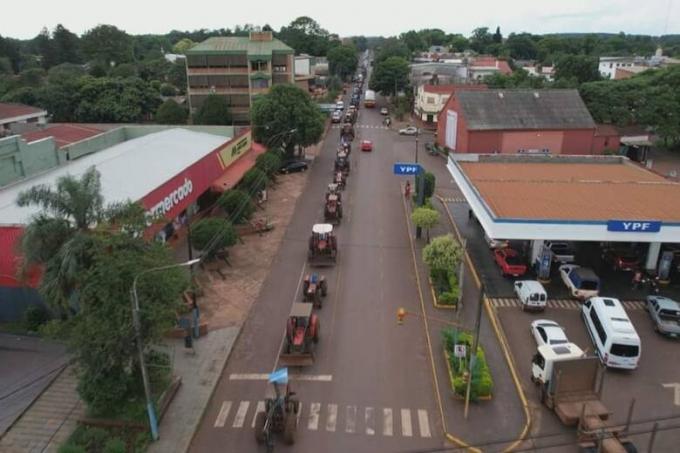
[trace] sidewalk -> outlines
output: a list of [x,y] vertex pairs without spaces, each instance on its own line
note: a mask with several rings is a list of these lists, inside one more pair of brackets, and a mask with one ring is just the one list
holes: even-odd
[[148,448],[149,453],[182,452],[187,450],[227,361],[233,346],[241,329],[241,325],[234,327],[228,327],[217,330],[211,330],[207,335],[194,342],[195,354],[185,350],[183,340],[170,340],[166,342],[172,349],[174,357],[174,374],[182,378],[182,383],[163,418],[159,429],[160,439]]
[[76,427],[77,419],[83,415],[85,409],[79,398],[76,388],[77,380],[71,367],[66,367],[55,380],[34,402],[0,440],[0,451],[7,453],[43,452],[50,453],[56,452],[61,444],[67,440]]

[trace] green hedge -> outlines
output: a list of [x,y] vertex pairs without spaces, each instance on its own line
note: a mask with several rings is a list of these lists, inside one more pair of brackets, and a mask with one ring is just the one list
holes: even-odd
[[[463,377],[463,373],[468,370],[472,343],[473,339],[470,333],[453,329],[445,329],[442,333],[444,345],[449,357],[449,363],[453,376],[451,387],[457,395],[464,397],[466,392],[466,383]],[[474,401],[480,398],[492,396],[493,387],[493,381],[482,347],[478,346],[476,357],[475,365],[472,371],[471,399]],[[458,358],[454,356],[454,344],[465,344],[467,347],[467,358]]]

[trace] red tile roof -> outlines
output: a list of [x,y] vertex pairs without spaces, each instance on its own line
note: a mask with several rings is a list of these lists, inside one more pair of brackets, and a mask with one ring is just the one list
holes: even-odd
[[452,84],[436,85],[426,84],[423,88],[425,92],[431,93],[442,94],[450,94],[460,85]]
[[471,65],[472,68],[478,68],[497,67],[500,73],[507,75],[512,74],[512,70],[509,65],[507,61],[498,59],[494,57],[485,56],[481,56],[474,59]]
[[103,131],[89,125],[75,124],[55,124],[44,129],[28,132],[21,135],[28,142],[33,142],[48,137],[53,137],[56,143],[59,148],[103,133]]
[[0,103],[0,120],[4,120],[8,119],[27,115],[31,115],[46,114],[46,111],[42,109],[22,104],[10,103]]

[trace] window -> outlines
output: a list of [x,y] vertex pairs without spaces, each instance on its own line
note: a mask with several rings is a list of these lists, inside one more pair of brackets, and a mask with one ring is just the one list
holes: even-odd
[[269,87],[269,81],[266,79],[256,79],[252,81],[252,88],[255,89],[265,89]]
[[426,100],[427,103],[430,104],[434,104],[435,102],[435,98],[433,97],[427,97]]
[[592,322],[599,337],[603,345],[606,343],[607,337],[603,326],[595,310],[591,309],[590,313],[590,317]]
[[639,354],[639,347],[636,345],[632,345],[612,344],[610,353],[615,356],[624,357],[637,357]]
[[251,70],[254,71],[268,71],[268,62],[264,60],[254,60],[256,61],[251,61]]

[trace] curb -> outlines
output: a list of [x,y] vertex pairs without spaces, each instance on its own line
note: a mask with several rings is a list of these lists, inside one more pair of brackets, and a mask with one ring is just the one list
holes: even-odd
[[[510,371],[512,379],[521,402],[525,416],[525,424],[518,438],[508,447],[503,450],[505,452],[511,452],[521,444],[527,436],[532,420],[531,413],[527,399],[519,379],[509,347],[504,333],[497,318],[495,309],[490,303],[486,295],[483,301],[485,310],[498,341],[499,342]],[[459,230],[447,205],[438,194],[437,199],[441,202],[445,209],[450,222],[460,242],[462,237]],[[467,262],[471,270],[478,288],[481,288],[481,281],[473,264],[468,252],[466,250],[465,257]]]
[[430,277],[428,277],[428,281],[432,297],[434,307],[439,309],[452,310],[456,310],[457,306],[456,305],[452,305],[442,304],[438,303],[438,299],[436,295],[436,293],[433,286],[433,283]]

